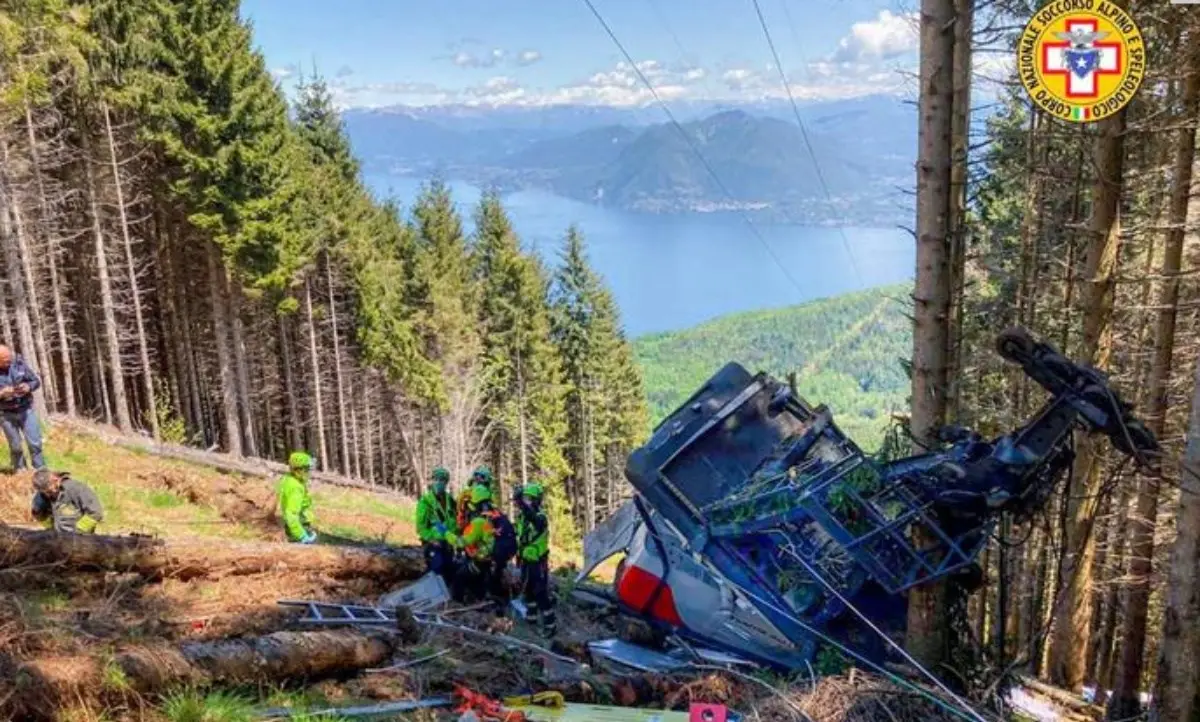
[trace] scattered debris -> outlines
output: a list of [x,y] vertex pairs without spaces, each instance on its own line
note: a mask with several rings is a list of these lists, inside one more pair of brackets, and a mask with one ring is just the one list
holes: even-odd
[[305,719],[326,717],[345,718],[389,716],[422,709],[429,709],[453,706],[454,700],[449,697],[436,697],[427,699],[384,703],[370,706],[328,708],[309,712],[300,712],[282,708],[265,710],[257,718],[261,720],[273,720],[284,719],[298,722]]

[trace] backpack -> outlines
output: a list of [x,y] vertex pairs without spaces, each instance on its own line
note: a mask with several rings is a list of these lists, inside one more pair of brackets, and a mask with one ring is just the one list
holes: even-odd
[[494,557],[499,560],[509,560],[515,556],[518,548],[516,532],[510,520],[500,512],[494,510],[486,513],[495,531],[494,552]]

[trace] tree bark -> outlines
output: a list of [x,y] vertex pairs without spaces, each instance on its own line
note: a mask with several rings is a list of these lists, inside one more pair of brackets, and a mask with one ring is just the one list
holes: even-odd
[[0,526],[0,557],[5,567],[23,564],[54,564],[70,570],[131,572],[153,579],[171,578],[183,581],[199,578],[211,579],[273,572],[325,574],[336,579],[369,577],[381,584],[416,579],[425,572],[422,550],[415,547],[382,547],[378,548],[260,542],[227,542],[214,545],[211,540],[184,537],[163,539],[73,534]]
[[330,324],[333,342],[335,379],[338,410],[338,418],[340,442],[340,467],[343,474],[348,476],[352,474],[349,449],[349,437],[350,431],[347,419],[347,407],[343,375],[343,364],[341,352],[333,278],[330,259],[327,252],[325,259],[325,265],[328,301],[330,316]]
[[105,125],[110,163],[117,203],[124,252],[132,299],[144,393],[146,398],[147,419],[153,438],[159,439],[161,435],[155,397],[153,369],[151,365],[136,266],[134,259],[122,184],[108,105],[101,102]]
[[[28,246],[24,238],[24,230],[16,198],[11,192],[7,175],[0,169],[0,242],[3,242],[8,283],[15,309],[21,351],[33,367],[44,375],[45,370],[41,365],[34,339],[30,305],[22,267],[22,255],[28,253]],[[34,394],[35,405],[40,409],[46,410],[44,391],[39,388]],[[8,159],[7,144],[0,143],[0,156],[7,165]]]
[[[117,324],[111,278],[108,265],[107,246],[102,229],[99,204],[90,154],[90,143],[85,141],[84,162],[90,206],[95,257],[101,304],[104,321],[104,333],[112,394],[112,404],[118,427],[126,431],[132,428],[120,349],[119,330]],[[88,137],[85,131],[82,136]]]
[[213,332],[215,340],[215,348],[220,374],[223,425],[225,430],[226,449],[233,456],[243,456],[243,450],[236,391],[236,381],[230,349],[226,273],[223,260],[216,245],[209,244],[207,252],[210,294],[213,317]]
[[258,452],[254,429],[255,425],[255,417],[250,392],[250,385],[246,346],[241,315],[244,301],[240,281],[230,278],[226,272],[227,296],[231,305],[230,321],[233,345],[233,353],[236,375],[236,386],[245,451],[249,456],[257,456]]
[[328,452],[325,434],[324,413],[322,394],[323,383],[317,348],[317,335],[313,312],[311,286],[310,280],[305,278],[305,306],[306,310],[309,340],[309,347],[313,378],[313,393],[315,416],[315,423],[318,442],[318,467],[323,471],[327,469],[327,456]]
[[143,695],[164,692],[171,688],[193,685],[204,687],[214,684],[260,684],[266,682],[308,681],[378,666],[387,661],[395,649],[394,636],[384,632],[366,633],[348,630],[322,630],[318,631],[283,631],[260,637],[186,643],[178,647],[163,645],[133,647],[118,652],[109,660],[94,657],[40,658],[21,664],[16,673],[27,683],[16,692],[6,708],[17,719],[55,719],[63,706],[93,696],[103,687],[106,671],[113,665],[121,672],[133,691]]
[[[39,219],[46,235],[46,253],[49,263],[56,320],[61,319],[61,300],[58,296],[56,261],[57,245],[51,233],[51,216],[42,168],[42,162],[35,131],[32,107],[27,98],[23,104],[32,173],[38,190]],[[57,382],[45,337],[46,333],[30,264],[31,260],[27,256],[24,260],[28,283],[31,288],[31,301],[34,308],[36,333],[39,352],[39,362],[45,366],[42,372],[52,404],[56,406],[60,398],[57,386]],[[69,375],[69,355],[64,353],[64,375],[66,386],[68,413],[74,414],[73,381]],[[60,323],[55,326],[65,338],[65,330]]]
[[1176,511],[1176,537],[1172,548],[1164,597],[1165,605],[1163,627],[1150,718],[1152,722],[1193,722],[1200,713],[1200,634],[1200,510],[1200,358],[1195,365],[1186,449],[1181,464],[1179,501]]
[[965,256],[968,227],[966,223],[969,148],[972,53],[971,47],[974,4],[977,0],[954,0],[955,13],[952,76],[952,88],[950,205],[947,221],[947,233],[950,243],[948,264],[950,279],[949,317],[947,339],[948,418],[958,419],[961,413],[961,384],[957,374],[961,367],[963,320],[962,303],[965,285]]
[[[1101,477],[1094,439],[1081,433],[1077,439],[1074,478],[1082,481],[1082,488],[1073,489],[1069,499],[1069,519],[1063,579],[1066,584],[1066,598],[1056,614],[1049,672],[1053,683],[1073,691],[1079,690],[1084,684],[1094,609],[1090,590],[1096,546],[1093,530],[1100,490]],[[1111,316],[1120,238],[1120,209],[1124,147],[1125,113],[1124,108],[1112,117],[1099,121],[1099,133],[1095,145],[1096,179],[1092,196],[1092,213],[1089,225],[1090,238],[1085,257],[1084,285],[1081,297],[1084,320],[1079,362],[1104,369],[1107,365],[1111,348]]]
[[[932,445],[937,428],[943,423],[946,409],[946,362],[950,281],[948,265],[948,220],[950,204],[955,4],[953,0],[922,0],[920,14],[920,117],[917,172],[917,243],[915,272],[911,432],[918,445]],[[945,584],[934,584],[909,591],[906,648],[921,663],[934,668],[946,656],[948,637]],[[922,547],[926,543],[919,531],[913,542]]]
[[[1154,355],[1146,389],[1147,408],[1145,414],[1147,427],[1161,439],[1164,432],[1175,344],[1181,270],[1195,155],[1196,123],[1200,107],[1200,37],[1193,32],[1189,41],[1188,66],[1190,72],[1184,84],[1181,112],[1185,126],[1176,135],[1168,225],[1156,308]],[[1130,520],[1129,587],[1126,600],[1120,660],[1114,674],[1114,686],[1109,708],[1110,717],[1117,719],[1136,715],[1141,707],[1139,697],[1143,670],[1152,562],[1155,550],[1154,535],[1158,513],[1159,484],[1156,478],[1143,474],[1139,479],[1135,510]]]
[[281,314],[277,318],[278,323],[279,343],[283,368],[285,404],[287,413],[286,430],[287,443],[290,449],[298,449],[301,445],[301,421],[296,401],[299,389],[296,383],[291,341],[291,326],[290,319]]

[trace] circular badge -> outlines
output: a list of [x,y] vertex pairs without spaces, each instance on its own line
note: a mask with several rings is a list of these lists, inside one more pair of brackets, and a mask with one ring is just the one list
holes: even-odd
[[1092,122],[1112,115],[1129,103],[1141,85],[1146,69],[1146,51],[1140,30],[1127,11],[1108,0],[1051,0],[1036,11],[1024,29],[1019,41],[1017,64],[1020,81],[1033,101],[1047,113],[1070,122]]

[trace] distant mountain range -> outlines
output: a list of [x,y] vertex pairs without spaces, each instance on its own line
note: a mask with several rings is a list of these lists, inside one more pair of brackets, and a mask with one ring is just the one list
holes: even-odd
[[893,97],[879,96],[801,106],[807,139],[788,104],[771,103],[734,108],[694,103],[675,110],[687,139],[672,124],[655,122],[657,108],[635,109],[576,106],[483,109],[463,106],[350,110],[343,114],[355,151],[368,172],[461,180],[506,191],[534,188],[621,209],[657,213],[747,211],[765,219],[819,225],[893,225],[912,213],[900,189],[912,186],[916,144],[916,113]]

